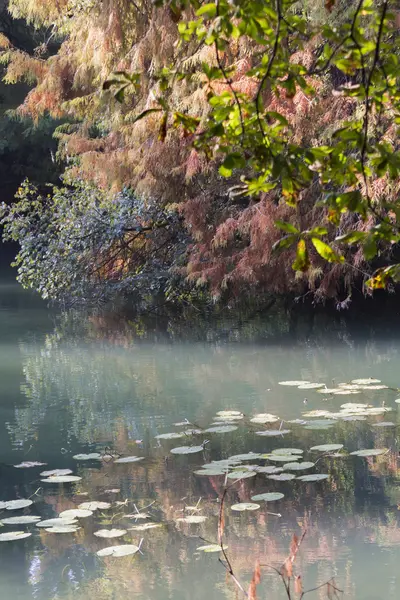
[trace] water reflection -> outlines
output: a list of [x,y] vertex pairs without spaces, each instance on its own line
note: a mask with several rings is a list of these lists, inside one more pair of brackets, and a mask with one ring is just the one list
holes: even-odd
[[[226,540],[237,577],[248,585],[257,558],[278,568],[286,558],[292,534],[306,528],[307,534],[296,565],[308,588],[334,577],[348,599],[361,600],[398,599],[400,584],[397,566],[400,557],[398,455],[398,412],[393,389],[365,391],[356,396],[326,396],[313,391],[278,386],[281,379],[306,379],[327,384],[370,376],[379,378],[391,388],[398,388],[397,366],[400,347],[396,341],[356,338],[344,331],[323,332],[299,343],[273,338],[263,339],[261,323],[221,326],[220,332],[185,340],[171,334],[171,324],[149,334],[142,323],[114,324],[99,318],[83,320],[72,314],[42,335],[43,319],[37,331],[9,331],[0,362],[13,367],[3,371],[0,403],[2,499],[34,496],[35,504],[28,512],[46,519],[89,499],[123,503],[83,521],[76,535],[55,535],[29,525],[32,537],[18,542],[0,545],[0,592],[5,597],[48,599],[164,598],[236,598],[237,590],[215,555],[195,552],[202,541],[216,542],[220,497],[224,488],[223,477],[203,477],[193,474],[203,463],[250,451],[264,453],[279,447],[296,447],[305,450],[305,460],[316,460],[309,447],[325,443],[342,443],[348,452],[362,448],[386,448],[390,451],[376,458],[320,458],[314,471],[329,474],[329,480],[317,483],[271,481],[263,474],[233,484],[226,498],[225,524]],[[247,415],[269,411],[285,419],[301,418],[305,411],[321,408],[336,412],[343,402],[354,401],[393,408],[393,412],[364,421],[340,421],[328,430],[308,430],[300,425],[288,425],[291,433],[275,438],[257,437],[247,420],[233,433],[209,434],[204,455],[174,456],[169,450],[175,446],[202,441],[205,436],[184,440],[155,440],[157,434],[177,430],[173,423],[187,419],[201,428],[210,425],[217,410],[236,409]],[[135,526],[135,520],[123,516],[150,504],[151,519],[164,525],[160,528],[129,532],[122,543],[138,543],[143,536],[142,555],[121,559],[99,559],[95,553],[109,543],[92,535],[98,528]],[[40,482],[39,469],[18,470],[11,466],[24,460],[38,460],[48,463],[48,468],[72,468],[83,480],[76,485],[60,486]],[[106,446],[121,454],[146,456],[143,462],[117,465],[110,461],[78,463],[71,457],[78,452],[103,451]],[[252,495],[273,490],[286,494],[280,502],[262,503],[260,511],[234,514],[229,507],[235,503],[249,501]],[[263,574],[259,595],[279,600],[286,597],[279,578],[268,568]],[[208,518],[203,524],[193,525],[176,522],[186,508],[199,502],[200,513]],[[397,427],[375,428],[370,424],[383,419],[393,421]],[[240,343],[241,330],[246,343]],[[121,490],[110,495],[109,489]]]

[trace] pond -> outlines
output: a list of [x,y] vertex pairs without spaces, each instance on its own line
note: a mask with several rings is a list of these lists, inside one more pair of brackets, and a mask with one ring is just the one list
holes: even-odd
[[[147,336],[139,322],[116,326],[104,318],[57,313],[11,284],[0,288],[0,450],[1,462],[0,597],[25,600],[86,599],[218,599],[245,597],[223,564],[227,556],[238,583],[247,591],[257,563],[262,563],[258,597],[279,600],[287,596],[278,571],[288,556],[293,534],[305,535],[293,564],[293,575],[301,575],[304,590],[333,581],[345,598],[357,600],[395,600],[400,594],[399,465],[398,458],[400,362],[400,344],[394,335],[350,334],[345,327],[316,333],[300,341],[283,336],[250,336],[248,324],[226,326],[222,336],[206,328],[203,335],[172,335],[168,327]],[[218,544],[218,529],[223,535],[226,557],[220,551],[206,552],[200,547]],[[324,587],[306,597],[323,598],[328,590]],[[126,547],[127,556],[113,556],[120,544]],[[45,472],[59,469],[72,471],[54,475]],[[30,502],[6,504],[22,498]],[[43,523],[58,516],[62,521]]]

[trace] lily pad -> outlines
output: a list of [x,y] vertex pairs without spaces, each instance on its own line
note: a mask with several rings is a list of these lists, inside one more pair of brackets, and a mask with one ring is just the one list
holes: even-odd
[[303,416],[309,418],[313,418],[329,416],[331,414],[330,411],[323,409],[325,410],[319,409],[315,409],[317,410],[313,410],[303,413]]
[[[251,452],[250,452],[242,454],[234,455],[228,458],[227,461],[234,461],[232,462],[239,461],[243,461],[252,460],[257,458],[260,457],[260,453]],[[212,461],[215,463],[220,463],[223,461]]]
[[155,439],[176,439],[184,437],[184,433],[182,432],[174,432],[170,433],[165,433],[155,436]]
[[128,456],[126,457],[122,457],[115,460],[114,461],[115,464],[121,464],[138,462],[139,461],[144,460],[144,457],[132,456]]
[[273,474],[282,472],[283,469],[279,467],[276,467],[272,465],[267,465],[269,466],[263,466],[257,467],[256,471],[259,473],[262,473]]
[[163,526],[163,524],[161,523],[142,523],[144,524],[135,525],[129,528],[129,530],[138,531],[142,531],[150,529],[159,528]]
[[233,425],[227,425],[223,426],[224,425],[220,426],[210,427],[204,430],[205,433],[221,433],[232,432],[238,429],[238,427]]
[[1,525],[8,525],[29,524],[36,523],[41,520],[39,519],[41,518],[37,516],[28,515],[24,516],[6,518],[0,521]]
[[355,379],[350,382],[354,384],[364,385],[377,384],[381,383],[381,380],[372,378],[367,378],[363,379]]
[[94,533],[95,536],[103,538],[116,538],[124,536],[127,532],[127,530],[123,529],[103,529],[95,532]]
[[43,466],[47,464],[47,463],[40,462],[34,461],[25,461],[27,462],[22,462],[19,464],[13,466],[16,468],[31,468],[39,466]]
[[295,475],[294,475],[290,473],[282,473],[280,474],[275,474],[268,476],[268,480],[269,479],[277,481],[289,481],[295,479]]
[[271,428],[271,430],[259,431],[255,432],[255,434],[260,436],[271,437],[275,436],[284,435],[291,432],[290,431],[289,429],[272,430]]
[[326,389],[326,385],[323,383],[303,383],[297,387],[299,388],[297,389],[316,389],[325,387]]
[[286,462],[299,460],[301,457],[300,455],[282,454],[266,454],[261,456],[261,458],[272,461],[279,462]]
[[60,476],[64,476],[72,474],[74,472],[70,469],[53,469],[55,470],[50,470],[41,472],[40,475],[44,477]]
[[219,416],[223,417],[236,416],[243,416],[241,412],[236,410],[221,410],[223,411],[218,411],[216,414]]
[[101,460],[102,456],[100,453],[90,453],[86,454],[82,453],[84,454],[77,454],[72,457],[74,459],[80,461],[99,460]]
[[283,465],[283,469],[286,470],[292,471],[301,470],[306,470],[315,466],[315,462],[310,462],[304,461],[306,462],[298,462],[300,463],[293,462],[287,463]]
[[199,435],[203,433],[204,432],[202,429],[198,429],[192,428],[194,429],[189,429],[184,431],[183,433],[187,436],[194,435]]
[[49,483],[71,483],[81,481],[82,477],[70,475],[55,475],[45,479],[41,479],[42,482]]
[[8,510],[17,510],[25,508],[32,505],[34,501],[27,499],[20,499],[16,500],[8,501],[5,504],[5,509]]
[[245,511],[249,511],[258,510],[260,507],[260,505],[255,503],[239,503],[231,506],[231,510],[236,511],[241,511],[239,512]]
[[273,423],[279,421],[279,417],[275,415],[268,413],[259,413],[254,416],[254,417],[250,419],[251,422],[260,424]]
[[122,557],[131,555],[135,554],[139,551],[139,547],[135,545],[131,544],[124,545],[120,545],[104,548],[98,551],[97,554],[100,557],[105,557],[109,556],[116,557]]
[[238,479],[242,479],[254,477],[256,474],[256,472],[247,470],[238,470],[228,473],[227,478],[236,480]]
[[89,517],[93,515],[93,511],[86,509],[76,508],[78,509],[69,509],[62,511],[59,515],[59,517],[64,518],[64,517],[75,518],[85,518]]
[[210,477],[214,476],[225,476],[227,472],[227,470],[220,469],[214,468],[216,469],[207,468],[209,469],[200,469],[193,472],[197,475]]
[[104,493],[107,494],[116,494],[120,492],[121,490],[118,488],[111,488],[113,489],[108,489],[104,490]]
[[361,450],[355,451],[349,453],[354,456],[365,457],[369,457],[378,456],[383,454],[387,452],[387,450],[385,449],[365,449]]
[[258,494],[250,498],[254,501],[264,501],[268,502],[275,501],[282,499],[285,495],[283,493],[275,492],[268,492],[266,493]]
[[109,509],[111,506],[111,504],[107,502],[92,501],[88,501],[80,504],[78,506],[79,509],[85,509],[90,511],[94,511],[98,509]]
[[295,448],[279,448],[271,451],[271,454],[275,455],[290,454],[297,454],[301,455],[305,452],[301,449]]
[[27,532],[21,531],[12,531],[14,532],[5,533],[1,533],[0,536],[0,542],[11,541],[15,541],[17,540],[26,538],[31,536],[32,534]]
[[178,447],[171,449],[171,453],[176,454],[182,455],[187,454],[191,454],[201,452],[204,450],[203,446],[181,446],[183,447]]
[[36,524],[37,527],[42,528],[49,528],[57,526],[63,526],[63,527],[71,525],[78,524],[77,520],[73,518],[61,517],[56,517],[58,518],[54,518],[41,521]]
[[321,445],[314,446],[310,448],[311,451],[332,452],[343,449],[343,444],[323,444]]
[[[201,551],[206,553],[221,552],[221,546],[217,544],[208,544],[210,545],[205,545],[197,547],[197,551]],[[228,549],[228,546],[223,546],[223,549],[226,550]]]
[[279,385],[288,386],[298,387],[300,385],[311,383],[311,382],[304,380],[290,380],[288,381],[283,381],[279,382],[278,381]]
[[383,421],[376,423],[372,424],[372,427],[394,427],[396,426],[395,423],[391,422],[388,422]]
[[178,519],[175,520],[180,523],[197,524],[203,523],[207,518],[208,517],[197,515],[188,515],[190,516],[176,518]]
[[297,477],[297,479],[306,482],[314,482],[321,481],[327,479],[328,479],[329,475],[327,474],[308,474],[310,475],[305,475]]
[[79,527],[72,525],[68,525],[62,526],[55,526],[47,528],[45,528],[45,531],[50,533],[59,534],[65,534],[74,533],[78,531]]
[[359,394],[360,392],[360,390],[342,388],[334,392],[333,393],[332,391],[333,395],[350,395]]

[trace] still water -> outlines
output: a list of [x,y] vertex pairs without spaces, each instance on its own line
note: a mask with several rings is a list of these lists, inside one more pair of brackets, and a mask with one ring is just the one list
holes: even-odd
[[[263,565],[258,597],[276,600],[287,597],[279,576],[270,567],[279,568],[287,557],[292,536],[307,531],[295,562],[294,574],[301,574],[305,590],[334,579],[344,598],[359,600],[394,600],[400,597],[400,563],[398,430],[399,420],[396,388],[400,386],[400,345],[395,336],[350,335],[345,327],[297,341],[286,338],[251,336],[247,325],[225,327],[223,337],[208,330],[202,336],[174,335],[166,328],[149,336],[137,322],[118,326],[106,319],[58,314],[11,284],[0,288],[0,500],[31,499],[34,503],[25,509],[1,511],[0,518],[28,515],[48,519],[88,501],[104,501],[111,505],[79,520],[77,532],[57,534],[31,524],[3,525],[0,534],[19,530],[33,534],[27,538],[0,542],[0,598],[49,600],[66,599],[218,599],[244,597],[219,560],[221,553],[203,553],[197,547],[218,541],[219,502],[225,487],[225,475],[204,476],[195,473],[203,464],[250,452],[262,454],[288,447],[304,451],[301,460],[316,463],[305,471],[282,471],[297,476],[287,481],[269,479],[267,472],[255,472],[259,466],[284,466],[270,458],[246,460],[237,467],[255,476],[229,480],[224,506],[224,541],[235,576],[247,591],[257,559]],[[358,394],[330,394],[278,384],[283,380],[305,380],[324,384],[331,389],[357,378],[376,378],[389,388],[352,390]],[[208,432],[171,439],[156,438],[159,434],[211,427],[219,410],[243,412],[245,418],[227,421],[222,432]],[[352,402],[393,410],[355,418],[338,416],[342,404]],[[252,495],[276,491],[285,497],[271,502],[260,501],[256,510],[234,511],[232,505],[251,502]],[[82,479],[72,483],[45,482],[41,471],[67,468]],[[98,557],[98,550],[121,543],[141,546],[134,556]],[[345,446],[338,456],[329,456],[309,448],[325,443]],[[93,535],[97,530],[113,528],[126,530],[122,538],[106,539]],[[258,412],[274,414],[279,420],[261,425],[250,421]],[[204,450],[191,454],[173,454],[171,448],[204,444]],[[348,453],[362,449],[382,449],[380,456],[363,458]],[[326,474],[328,478],[313,483],[296,478],[308,474]],[[72,458],[79,453],[97,453],[104,457],[86,461]],[[39,461],[47,466],[14,468],[25,461]],[[118,458],[134,455],[144,460],[117,464]],[[337,416],[308,416],[303,414],[319,409]],[[206,517],[193,524],[178,520],[189,516]],[[326,598],[325,587],[307,597]],[[161,526],[139,530],[138,526],[152,522]],[[280,429],[276,436],[256,434]],[[187,420],[192,425],[173,425]],[[382,421],[393,425],[375,427]]]

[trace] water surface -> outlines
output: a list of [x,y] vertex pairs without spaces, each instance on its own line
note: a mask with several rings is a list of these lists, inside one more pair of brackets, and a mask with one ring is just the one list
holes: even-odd
[[[216,555],[197,552],[198,546],[217,541],[219,501],[224,489],[224,477],[203,477],[193,473],[204,463],[251,451],[264,454],[282,446],[304,449],[304,461],[314,461],[321,455],[308,451],[311,446],[327,443],[343,444],[345,453],[364,448],[388,449],[379,458],[322,457],[309,473],[327,473],[328,479],[316,483],[272,481],[263,473],[231,484],[225,500],[225,543],[236,576],[247,589],[256,561],[278,568],[286,558],[292,535],[307,531],[294,567],[301,576],[307,589],[334,578],[346,598],[357,600],[395,600],[400,594],[400,560],[398,452],[398,393],[393,389],[362,391],[357,395],[335,396],[279,385],[279,381],[295,379],[326,383],[329,388],[356,378],[376,377],[391,389],[400,387],[400,346],[395,335],[372,335],[369,329],[355,336],[343,326],[328,331],[320,328],[303,340],[270,336],[271,322],[257,323],[257,332],[251,323],[230,321],[216,334],[211,327],[186,329],[193,334],[173,335],[170,325],[153,328],[150,336],[139,322],[117,324],[104,317],[62,315],[10,284],[0,288],[0,410],[1,500],[32,497],[34,504],[25,510],[1,512],[0,518],[25,514],[49,518],[90,499],[110,502],[112,507],[80,521],[80,529],[74,534],[50,534],[32,525],[4,526],[0,533],[18,529],[33,533],[28,539],[0,543],[0,597],[24,600],[138,598],[153,600],[236,598],[237,589]],[[344,402],[361,402],[394,410],[362,421],[338,421],[327,429],[308,429],[302,424],[287,424],[286,420],[305,419],[304,413],[316,409],[338,411]],[[220,410],[236,410],[246,414],[234,432],[204,434],[169,440],[157,440],[156,435],[194,427],[206,429]],[[112,527],[127,528],[147,521],[124,516],[137,510],[148,511],[150,521],[163,524],[159,528],[129,531],[123,539],[107,540],[94,536],[95,530]],[[258,595],[275,600],[286,597],[279,578],[270,568],[264,568]],[[260,502],[261,508],[253,512],[233,512],[232,504],[250,501],[251,495],[271,491],[283,492],[285,498],[271,503]],[[251,425],[248,419],[258,412],[278,415],[280,420],[264,429],[291,429],[286,435],[263,437],[255,434],[264,427]],[[125,558],[99,558],[95,552],[109,545],[141,542],[141,553]],[[41,469],[69,468],[83,480],[73,484],[42,483]],[[204,452],[179,456],[169,452],[176,446],[201,444],[208,439]],[[138,463],[116,464],[107,454],[145,457]],[[72,459],[76,453],[99,452],[105,459],[81,462]],[[188,513],[208,517],[202,524],[186,524],[177,520]],[[41,461],[49,466],[26,469],[13,467],[22,461]],[[374,427],[379,421],[392,421],[396,426]],[[187,419],[193,425],[183,428],[173,424]],[[275,464],[267,461],[253,461],[254,465]],[[321,590],[308,597],[324,597]],[[184,508],[197,505],[197,512]]]

